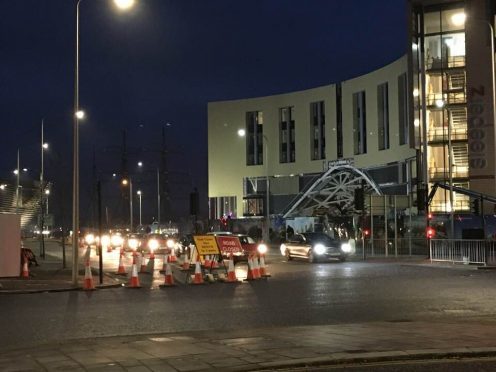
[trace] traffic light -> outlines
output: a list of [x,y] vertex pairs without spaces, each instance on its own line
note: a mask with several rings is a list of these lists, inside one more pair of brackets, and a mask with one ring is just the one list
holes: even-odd
[[358,188],[354,190],[354,206],[356,210],[363,210],[364,208],[364,192],[363,188]]
[[471,212],[475,215],[479,215],[480,213],[480,200],[478,199],[472,199],[471,202]]
[[365,238],[367,238],[370,234],[370,230],[368,229],[364,229],[363,232]]
[[426,235],[428,239],[432,239],[435,235],[436,232],[435,229],[429,226],[430,227],[427,227],[426,231]]
[[428,213],[427,217],[429,221],[432,220],[433,216],[433,214],[432,213]]

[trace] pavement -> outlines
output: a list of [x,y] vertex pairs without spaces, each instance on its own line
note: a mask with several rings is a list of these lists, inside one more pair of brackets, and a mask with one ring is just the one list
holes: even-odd
[[[367,363],[396,361],[431,360],[458,358],[496,357],[496,322],[476,320],[452,323],[417,321],[400,319],[390,322],[375,322],[310,326],[260,328],[172,333],[77,339],[56,343],[29,346],[0,351],[0,371],[9,371],[145,371],[264,371],[301,368],[310,370],[319,366],[346,366]],[[48,254],[39,267],[31,267],[31,279],[0,278],[0,294],[9,296],[36,292],[78,290],[81,286],[73,286],[71,282],[71,270],[62,268],[60,256]],[[102,288],[110,288],[122,285],[122,281],[109,274],[105,274]],[[424,265],[425,259],[417,263]],[[93,277],[96,283],[99,277]],[[457,266],[458,271],[464,266]],[[80,271],[81,280],[84,272]],[[410,260],[408,264],[416,264]]]

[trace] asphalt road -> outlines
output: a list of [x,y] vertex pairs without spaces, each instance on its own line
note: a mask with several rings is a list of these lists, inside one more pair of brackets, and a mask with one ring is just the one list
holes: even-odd
[[[218,283],[200,286],[182,285],[173,288],[159,289],[155,286],[163,280],[157,270],[153,276],[139,274],[144,288],[135,290],[123,288],[107,289],[88,293],[80,291],[0,296],[0,347],[4,349],[74,338],[203,330],[220,332],[224,329],[240,329],[260,327],[331,324],[376,321],[405,322],[416,320],[457,320],[462,327],[464,322],[482,319],[489,322],[496,316],[496,271],[478,271],[461,267],[453,269],[396,263],[362,262],[328,263],[311,264],[295,261],[287,262],[275,252],[269,258],[271,277],[267,280],[234,285]],[[180,280],[182,272],[174,272]],[[238,274],[244,270],[240,266]]]

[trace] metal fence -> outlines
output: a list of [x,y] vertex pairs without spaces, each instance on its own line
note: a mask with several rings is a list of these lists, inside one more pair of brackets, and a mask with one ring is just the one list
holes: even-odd
[[445,262],[471,264],[488,265],[486,264],[496,263],[496,242],[489,240],[475,240],[433,239],[430,242],[430,252],[431,262]]
[[426,238],[402,238],[394,239],[387,239],[389,240],[381,239],[365,239],[365,243],[358,239],[355,246],[355,253],[358,257],[363,255],[363,250],[365,247],[365,255],[368,257],[388,257],[411,256],[423,256],[428,257],[429,251]]

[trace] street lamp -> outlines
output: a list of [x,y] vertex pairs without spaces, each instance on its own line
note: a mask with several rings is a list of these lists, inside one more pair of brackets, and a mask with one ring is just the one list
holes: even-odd
[[[77,0],[76,4],[75,25],[75,51],[74,86],[74,107],[73,130],[73,193],[72,238],[73,261],[72,274],[72,282],[74,286],[78,286],[78,249],[79,227],[79,120],[84,118],[84,111],[80,110],[79,103],[79,29],[80,7],[81,0]],[[129,9],[134,4],[134,0],[114,0],[115,5],[123,10]]]
[[139,224],[141,227],[142,223],[142,194],[141,190],[138,190],[137,193],[139,200]]
[[133,199],[132,184],[132,180],[130,176],[129,179],[124,178],[121,182],[123,186],[125,186],[129,185],[129,200],[130,218],[130,232],[134,231],[133,230]]
[[[265,171],[266,188],[265,223],[264,236],[263,238],[264,242],[268,243],[270,238],[270,222],[269,199],[270,190],[269,173],[269,164],[268,139],[266,135],[262,134],[265,146],[265,164],[266,162]],[[239,129],[237,133],[239,137],[245,137],[246,133],[245,129]]]

